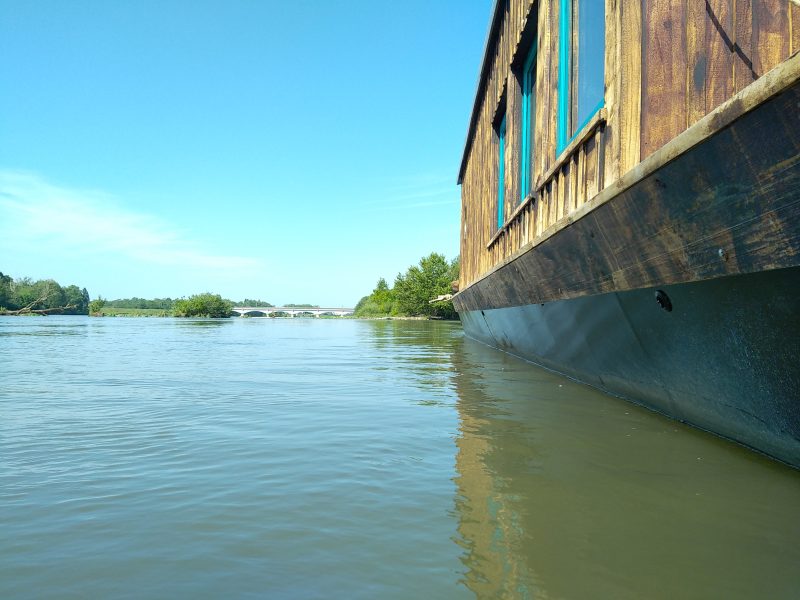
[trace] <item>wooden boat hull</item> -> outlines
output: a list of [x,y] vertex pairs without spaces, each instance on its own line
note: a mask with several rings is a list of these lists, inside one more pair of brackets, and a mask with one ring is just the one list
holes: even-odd
[[800,82],[765,92],[757,105],[743,109],[737,97],[678,137],[584,207],[457,294],[453,300],[469,336],[681,420],[730,438],[800,468]]

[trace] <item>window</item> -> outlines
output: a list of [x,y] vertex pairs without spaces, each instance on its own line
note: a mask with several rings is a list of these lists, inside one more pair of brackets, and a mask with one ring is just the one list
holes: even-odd
[[524,200],[533,190],[532,175],[533,177],[535,117],[536,110],[535,95],[536,71],[536,47],[534,46],[529,52],[523,65],[521,95],[521,149],[520,172],[520,200]]
[[505,179],[505,173],[506,119],[504,113],[497,127],[496,131],[498,151],[498,178],[497,201],[497,217],[498,229],[502,228],[504,224],[504,201]]
[[561,0],[560,25],[558,133],[558,152],[559,154],[581,129],[604,104],[605,23],[605,0]]

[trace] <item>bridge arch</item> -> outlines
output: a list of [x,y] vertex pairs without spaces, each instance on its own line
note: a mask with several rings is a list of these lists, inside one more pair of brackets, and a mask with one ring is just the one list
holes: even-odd
[[340,317],[353,315],[354,309],[342,307],[333,308],[323,307],[260,307],[234,306],[231,312],[241,316],[283,316],[294,317],[299,315],[316,317],[325,316],[333,316]]

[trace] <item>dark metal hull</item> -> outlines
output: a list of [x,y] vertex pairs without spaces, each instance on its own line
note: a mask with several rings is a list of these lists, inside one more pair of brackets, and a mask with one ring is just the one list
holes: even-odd
[[796,466],[800,466],[800,335],[800,267],[660,287],[673,307],[669,312],[657,304],[655,287],[537,304],[484,310],[466,310],[460,314],[468,336],[675,418],[739,442]]

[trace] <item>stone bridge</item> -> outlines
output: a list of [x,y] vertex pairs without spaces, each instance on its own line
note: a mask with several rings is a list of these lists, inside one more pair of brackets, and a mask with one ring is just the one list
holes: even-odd
[[240,316],[250,315],[251,316],[261,315],[268,316],[278,313],[284,313],[292,317],[303,314],[309,314],[315,317],[326,316],[348,316],[353,314],[354,309],[339,307],[335,308],[315,307],[252,307],[236,306],[231,309]]

